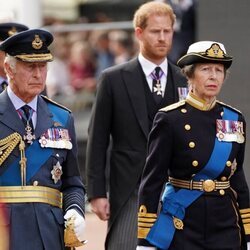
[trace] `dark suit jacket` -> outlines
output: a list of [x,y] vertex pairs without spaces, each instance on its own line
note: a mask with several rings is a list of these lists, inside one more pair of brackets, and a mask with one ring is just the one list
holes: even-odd
[[[67,121],[65,125],[61,127],[68,130],[71,140],[73,146],[72,150],[60,148],[53,148],[51,153],[30,179],[27,181],[27,185],[32,185],[36,181],[39,186],[44,186],[56,189],[63,193],[64,201],[63,208],[81,208],[80,210],[84,211],[84,188],[81,180],[77,162],[77,154],[76,139],[72,114],[56,104],[50,103],[55,106],[53,114],[48,107],[48,100],[39,96],[37,110],[37,124],[35,130],[36,140],[39,140],[40,136],[50,128],[55,129],[57,120],[54,116],[59,110],[64,112]],[[10,226],[10,239],[11,243],[10,250],[28,250],[35,249],[39,250],[46,249],[64,249],[63,234],[64,226],[63,211],[60,207],[55,207],[46,203],[9,203],[5,205],[0,204],[0,210],[5,209],[7,216],[5,225],[0,219],[0,226]],[[5,138],[12,133],[17,132],[21,135],[25,135],[25,128],[5,90],[0,96],[0,139]],[[0,167],[0,186],[16,186],[20,185],[20,173],[18,169],[16,172],[9,170],[11,163],[20,159],[20,153],[17,145],[16,147]],[[62,175],[60,180],[55,184],[51,172],[58,161],[62,167]],[[5,178],[5,174],[8,169],[13,178]],[[32,163],[27,170],[27,175],[33,168]],[[33,158],[38,157],[34,149]],[[27,157],[27,164],[32,160]],[[16,178],[17,184],[12,180]]]
[[[112,144],[110,156],[110,187],[109,191],[111,208],[111,215],[109,227],[111,227],[120,210],[137,187],[139,183],[146,156],[147,138],[150,128],[150,116],[147,109],[147,101],[145,92],[146,80],[137,58],[130,61],[121,65],[115,66],[104,71],[101,77],[94,106],[89,128],[89,135],[87,147],[87,159],[86,163],[87,171],[87,190],[89,199],[101,197],[106,197],[107,193],[105,174],[106,162],[106,153],[111,136],[112,140]],[[177,86],[182,87],[186,87],[186,81],[176,66],[169,64],[169,70],[176,87],[172,93],[166,90],[167,97],[166,100],[178,101]]]

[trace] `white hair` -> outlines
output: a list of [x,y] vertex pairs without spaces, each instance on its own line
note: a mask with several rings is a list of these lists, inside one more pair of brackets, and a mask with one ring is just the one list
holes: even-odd
[[[10,54],[6,54],[6,56],[4,62],[8,64],[13,71],[14,73],[16,70],[16,65],[17,59],[13,56],[8,55]],[[7,77],[9,82],[10,82],[10,78],[7,71],[5,69]]]

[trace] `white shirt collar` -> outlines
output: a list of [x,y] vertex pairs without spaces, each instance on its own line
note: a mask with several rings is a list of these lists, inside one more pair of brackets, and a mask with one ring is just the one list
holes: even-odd
[[168,61],[166,57],[165,60],[159,65],[157,65],[153,63],[147,59],[140,53],[139,52],[138,59],[142,67],[143,71],[146,76],[146,77],[150,76],[150,74],[154,71],[155,67],[159,66],[160,68],[161,66],[162,72],[163,70],[165,76],[167,76],[168,66]]
[[30,106],[36,113],[37,109],[37,102],[38,98],[36,95],[35,97],[31,102],[27,103],[23,102],[18,96],[17,97],[8,85],[7,89],[7,93],[16,110],[20,109],[20,108],[26,104]]

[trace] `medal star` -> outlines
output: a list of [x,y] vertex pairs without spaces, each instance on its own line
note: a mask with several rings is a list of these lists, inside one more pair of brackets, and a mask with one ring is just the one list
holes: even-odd
[[154,94],[156,92],[157,95],[162,95],[162,91],[161,86],[160,84],[156,84],[153,88]]
[[56,164],[56,165],[53,166],[53,170],[51,172],[52,176],[52,180],[53,178],[55,185],[61,178],[61,176],[63,172],[62,171],[62,167],[59,162],[59,160]]

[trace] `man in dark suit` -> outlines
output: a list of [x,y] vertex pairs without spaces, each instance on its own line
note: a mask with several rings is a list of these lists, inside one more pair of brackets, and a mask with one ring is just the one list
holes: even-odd
[[6,239],[9,250],[41,250],[50,249],[61,250],[65,249],[64,238],[64,218],[66,227],[65,240],[69,246],[80,246],[84,238],[84,198],[85,190],[80,175],[77,159],[77,148],[73,117],[70,111],[45,97],[40,95],[45,86],[47,70],[47,63],[53,59],[48,47],[53,42],[53,37],[49,32],[38,29],[31,29],[12,36],[0,44],[0,49],[6,53],[4,64],[9,84],[6,90],[0,94],[0,146],[1,150],[0,159],[0,211],[4,216],[0,218],[0,232],[8,226],[9,232],[8,239]]
[[[29,28],[25,25],[21,24],[12,22],[7,22],[9,23],[0,23],[0,43],[11,36],[19,32],[27,30]],[[8,83],[7,82],[7,78],[4,69],[3,64],[5,56],[5,53],[2,51],[0,51],[0,92],[1,92],[7,87]]]
[[[140,53],[138,57],[124,64],[107,69],[101,76],[89,128],[89,137],[87,145],[87,193],[93,210],[101,220],[108,220],[108,231],[105,244],[105,249],[112,250],[135,250],[137,238],[137,197],[138,187],[146,156],[147,137],[150,130],[154,116],[158,109],[179,100],[179,94],[186,90],[186,81],[177,68],[165,58],[171,49],[175,16],[170,6],[164,3],[153,1],[142,5],[135,14],[134,19],[135,34],[139,42]],[[106,156],[111,136],[112,142],[110,157],[110,167],[109,184],[106,183]],[[162,69],[155,71],[157,66]]]

